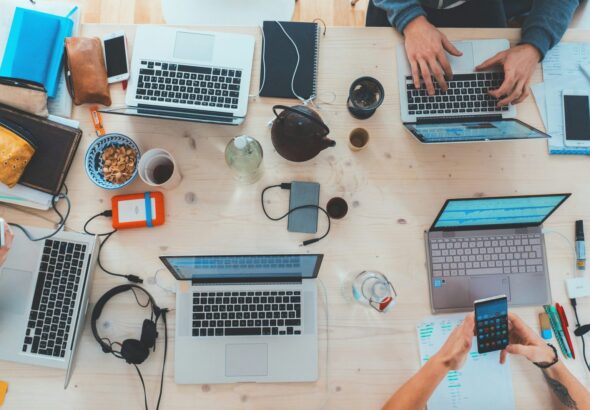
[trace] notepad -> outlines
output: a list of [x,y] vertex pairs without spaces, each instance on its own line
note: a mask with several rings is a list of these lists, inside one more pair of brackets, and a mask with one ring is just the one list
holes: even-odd
[[[473,343],[466,362],[460,370],[450,371],[436,389],[428,401],[427,406],[428,410],[469,409],[487,410],[498,409],[509,410],[515,408],[510,367],[508,361],[503,365],[499,365],[499,351],[483,354],[477,353],[477,344]],[[460,325],[466,314],[453,314],[451,315],[440,315],[428,317],[417,327],[421,366],[425,364],[442,346],[455,327]]]
[[55,97],[61,72],[65,38],[71,36],[73,28],[73,21],[67,17],[63,17],[28,9],[17,7],[15,11],[6,48],[0,69],[0,75],[9,77],[26,79],[42,83],[45,87],[49,97]]
[[[317,95],[317,76],[319,49],[320,26],[316,23],[288,22],[264,21],[263,26],[263,45],[260,81],[261,86],[260,97],[295,98],[300,97],[307,100]],[[293,43],[297,44],[297,51]],[[291,36],[291,41],[287,35]]]

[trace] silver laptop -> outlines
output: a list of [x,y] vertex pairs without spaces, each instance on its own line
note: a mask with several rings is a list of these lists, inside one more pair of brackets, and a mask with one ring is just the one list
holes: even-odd
[[509,305],[516,306],[543,305],[551,301],[544,237],[542,231],[542,224],[571,194],[459,199],[447,200],[426,236],[426,247],[432,312],[472,310],[474,300],[481,299],[500,294],[507,294]]
[[[88,306],[89,288],[96,262],[98,241],[92,236],[66,232],[61,232],[50,239],[31,242],[20,229],[13,228],[15,236],[12,248],[5,263],[0,267],[0,360],[4,360],[63,369],[67,369],[65,387],[67,387],[71,373],[71,364],[79,337],[84,327],[85,314]],[[32,237],[39,238],[52,234],[52,230],[25,227]]]
[[458,58],[447,53],[453,72],[453,78],[447,82],[449,89],[444,93],[433,77],[435,96],[428,96],[423,81],[420,89],[416,89],[412,79],[410,66],[408,62],[403,44],[399,45],[397,50],[398,76],[402,120],[407,130],[422,143],[449,143],[487,141],[516,139],[549,138],[546,134],[516,119],[516,107],[511,105],[498,108],[496,100],[488,94],[488,90],[497,88],[503,83],[503,71],[476,72],[475,67],[497,53],[510,47],[508,40],[502,39],[489,40],[461,41],[452,43],[464,54]]
[[315,281],[324,255],[243,255],[239,256],[207,256],[161,257],[162,261],[179,282],[176,301],[175,381],[179,384],[226,383],[245,382],[293,382],[314,381],[318,380],[317,290]]
[[101,110],[101,112],[233,125],[239,125],[244,121],[246,114],[255,41],[254,37],[246,35],[216,32],[199,32],[176,28],[157,26],[138,26],[135,37],[130,77],[126,95],[126,107],[117,107]]

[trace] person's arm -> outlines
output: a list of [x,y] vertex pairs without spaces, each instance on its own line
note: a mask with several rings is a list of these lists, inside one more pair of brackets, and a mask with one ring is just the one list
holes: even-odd
[[465,319],[462,324],[455,329],[441,348],[420,370],[401,387],[397,390],[384,406],[382,410],[408,410],[421,409],[425,408],[428,400],[436,388],[450,370],[455,370],[462,367],[471,348],[472,341],[474,334],[474,314],[469,314]]
[[574,12],[581,2],[578,0],[534,0],[531,9],[523,25],[520,44],[529,44],[535,47],[540,53],[542,60],[548,50],[558,43],[563,35],[572,19]]
[[429,22],[425,17],[426,13],[418,0],[372,0],[375,6],[386,11],[390,22],[405,38],[405,47],[412,74],[414,85],[417,89],[421,88],[420,76],[424,81],[425,87],[429,95],[434,95],[435,91],[432,79],[433,75],[443,91],[448,90],[446,79],[452,79],[452,69],[445,52],[458,56],[463,55],[448,39],[448,38]]
[[[515,314],[509,313],[510,339],[510,343],[501,354],[500,359],[501,363],[504,363],[507,354],[512,354],[524,356],[530,361],[534,363],[547,364],[554,361],[556,353],[552,348],[547,345],[545,341]],[[570,372],[562,362],[558,362],[546,369],[542,369],[543,374],[559,407],[563,409],[590,409],[590,393]]]
[[579,4],[579,0],[535,0],[530,13],[526,20],[522,29],[522,38],[520,43],[514,47],[496,54],[478,66],[477,70],[487,70],[496,65],[502,66],[505,76],[504,81],[498,89],[489,92],[493,97],[499,100],[498,107],[510,104],[518,104],[528,97],[530,80],[538,64],[544,57],[547,51],[557,43],[567,28],[575,10]]
[[0,249],[0,266],[3,264],[6,259],[12,245],[13,239],[13,234],[8,223],[4,223],[5,229],[5,236],[6,244],[1,248]]

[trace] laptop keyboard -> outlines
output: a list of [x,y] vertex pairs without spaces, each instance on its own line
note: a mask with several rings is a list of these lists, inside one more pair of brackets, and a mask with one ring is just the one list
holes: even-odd
[[529,234],[527,235],[515,235],[457,238],[431,239],[430,244],[433,276],[437,277],[446,276],[453,276],[499,274],[534,273],[544,271],[543,254],[541,238],[541,234]]
[[488,73],[454,74],[452,80],[447,81],[448,88],[447,92],[443,92],[436,80],[432,79],[435,90],[435,96],[429,96],[422,81],[420,89],[416,89],[411,76],[406,76],[406,88],[408,103],[408,111],[409,115],[425,116],[437,114],[452,114],[483,113],[499,114],[509,110],[509,106],[496,107],[498,100],[488,94],[488,90],[498,89],[504,80],[504,74],[500,72]]
[[192,332],[193,336],[247,336],[270,335],[301,335],[301,291],[257,291],[255,292],[197,292],[193,294],[193,315]]
[[76,304],[83,264],[85,259],[86,245],[56,240],[46,240],[44,248],[34,295],[22,350],[29,353],[57,357],[64,357]]
[[242,71],[234,69],[196,66],[192,65],[184,65],[142,60],[138,80],[135,98],[138,100],[164,102],[200,106],[233,109],[237,110]]

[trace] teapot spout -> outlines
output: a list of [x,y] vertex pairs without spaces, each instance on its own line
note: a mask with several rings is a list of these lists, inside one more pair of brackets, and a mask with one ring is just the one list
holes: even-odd
[[336,145],[336,141],[334,140],[332,140],[326,137],[324,137],[323,140],[323,142],[325,146],[325,148],[332,147],[334,147]]

